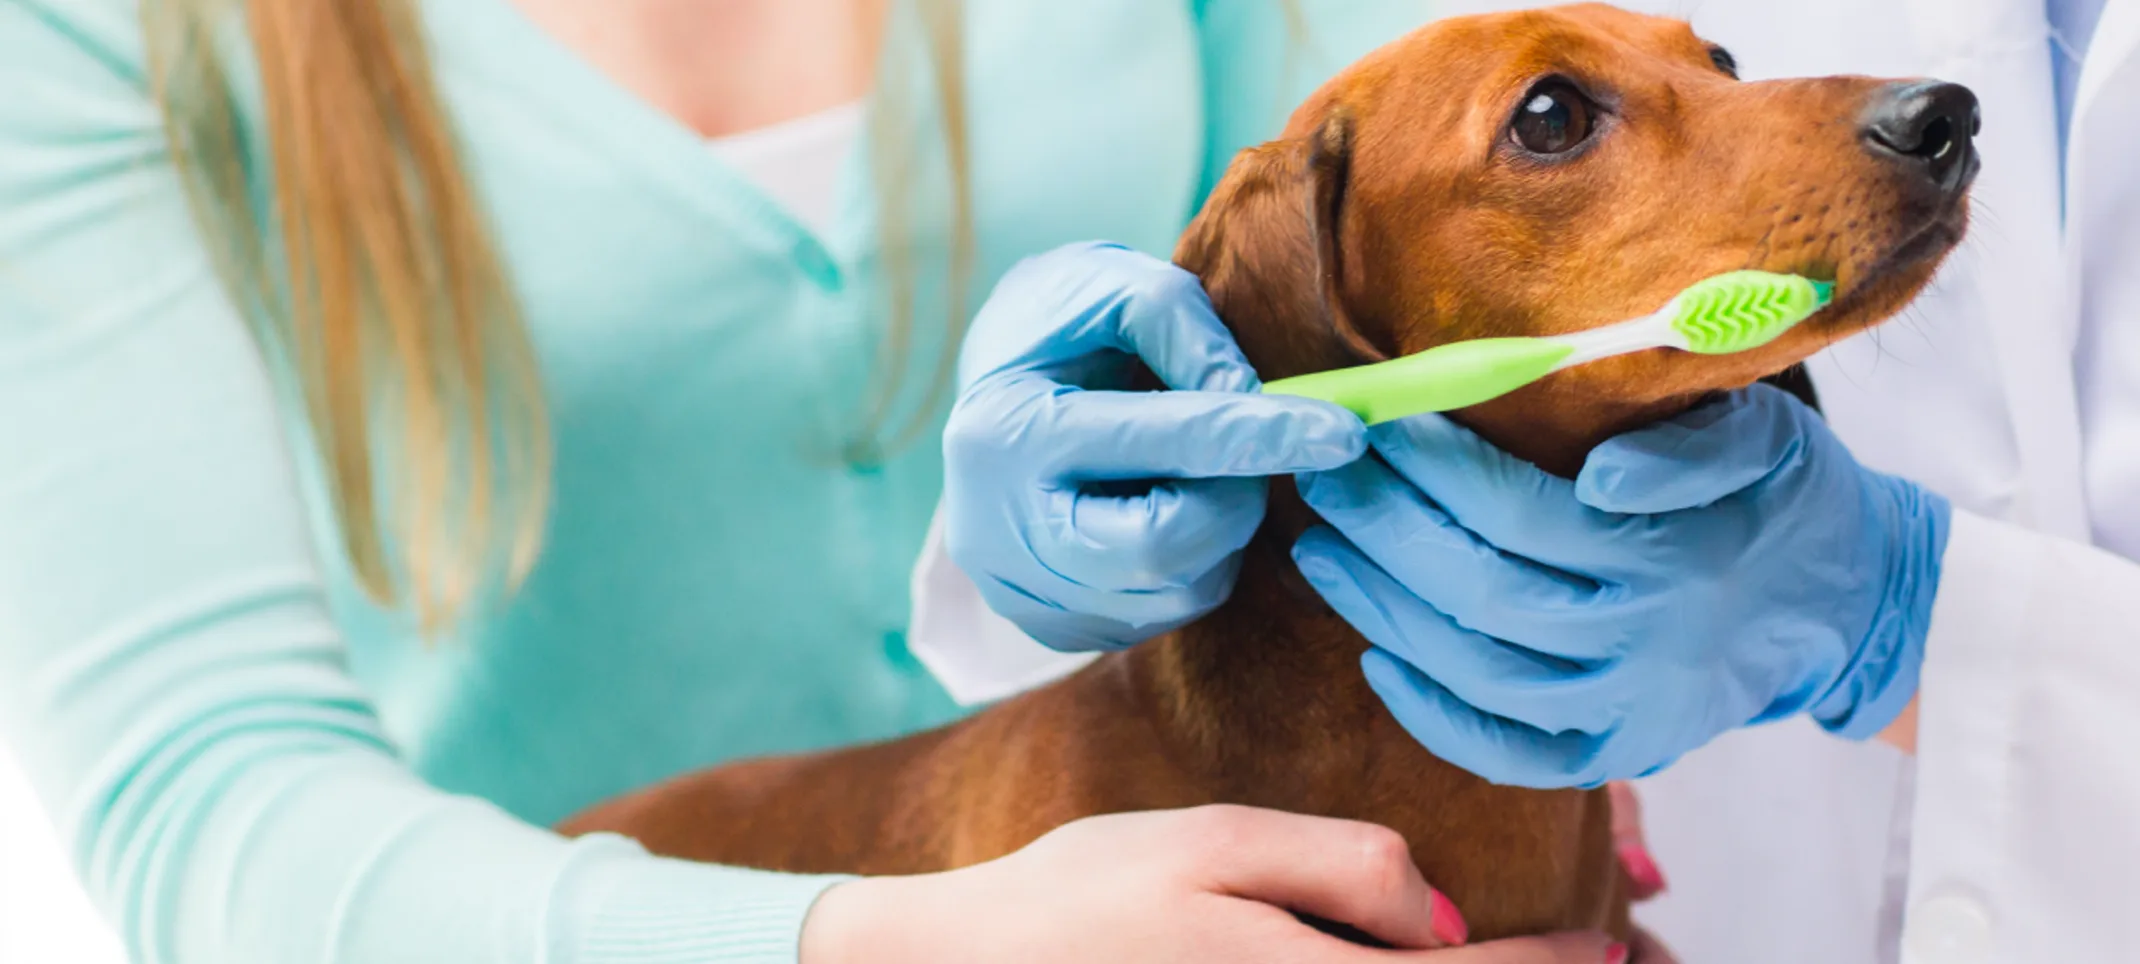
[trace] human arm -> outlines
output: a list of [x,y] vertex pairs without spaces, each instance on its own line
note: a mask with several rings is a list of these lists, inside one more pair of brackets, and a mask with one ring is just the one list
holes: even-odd
[[[908,635],[916,653],[963,703],[984,702],[1074,670],[1082,662],[1031,644],[1038,634],[1060,649],[1115,648],[1154,632],[1155,620],[1133,629],[1124,605],[1130,595],[1155,593],[1086,575],[1074,560],[1061,581],[1005,572],[1018,555],[1048,553],[1039,535],[1022,547],[1003,542],[996,559],[978,558],[969,535],[980,522],[956,520],[944,505],[916,570],[914,622]],[[1319,0],[1297,8],[1318,22],[1311,37],[1284,5],[1212,3],[1190,0],[1180,4],[1194,31],[1196,68],[1203,81],[1200,182],[1179,216],[1185,222],[1237,149],[1273,136],[1293,103],[1346,62],[1349,50],[1362,52],[1400,27],[1376,30],[1367,14],[1407,25],[1421,15],[1405,3],[1338,4],[1345,12],[1321,24]],[[1242,392],[1255,378],[1231,347],[1206,338],[1205,332],[1224,332],[1199,292],[1187,291],[1189,276],[1152,257],[1083,257],[1085,273],[1097,282],[1112,276],[1119,292],[1140,286],[1122,314],[1143,313],[1145,322],[1167,311],[1191,322],[1152,327],[1143,350],[1160,351],[1159,336],[1171,337],[1192,356],[1207,342],[1230,358],[1204,375],[1177,364],[1170,387]],[[1192,558],[1201,548],[1155,529],[1148,537],[1119,532],[1098,554],[1110,568],[1158,561],[1175,582],[1192,582],[1208,573],[1210,561]],[[1074,641],[1033,626],[1037,610],[1050,604],[1075,606],[1080,597],[1103,607],[1086,633],[1100,638]],[[1059,324],[1087,307],[1067,298],[1048,305],[1029,299],[1023,317],[996,304],[982,311],[987,326]],[[1205,611],[1230,583],[1218,578],[1189,600],[1178,591],[1168,621]],[[1259,499],[1232,501],[1248,513],[1226,513],[1222,543],[1261,516]],[[1208,494],[1187,500],[1192,508],[1213,506],[1215,494],[1251,487],[1235,480],[1196,487]],[[1021,269],[996,294],[1013,296],[1042,273]],[[1140,414],[1146,420],[1180,419],[1181,408],[1159,404]],[[961,465],[953,455],[949,490],[970,493],[976,486],[959,483]],[[943,530],[953,529],[963,549],[956,558],[944,551]],[[1185,461],[1155,475],[1189,476],[1194,468]],[[1070,263],[1065,251],[1054,251],[1039,259],[1058,265]],[[1006,599],[1021,591],[1046,600]],[[1030,515],[1019,511],[1010,518],[1026,523]]]
[[[167,163],[159,120],[129,57],[132,9],[123,3],[52,6],[0,0],[0,223],[0,729],[20,753],[92,892],[138,959],[149,962],[619,962],[808,961],[800,939],[823,891],[839,879],[765,874],[652,859],[614,836],[568,842],[475,800],[430,789],[403,764],[357,681],[323,596],[281,403],[259,351],[225,301]],[[1240,921],[1278,948],[1315,950],[1303,960],[1357,961],[1367,952],[1321,936],[1234,888],[1315,910],[1416,949],[1450,924],[1387,831],[1352,865],[1331,866],[1282,852],[1256,881],[1226,875],[1236,844],[1331,842],[1281,816],[1264,830],[1225,830],[1190,849],[1180,835],[1084,828],[1067,861],[1013,861],[936,881],[984,881],[941,891],[903,880],[858,882],[836,905],[865,913],[844,932],[865,950],[901,944],[1014,961],[1073,939],[1104,960],[1241,960]],[[1114,889],[1144,868],[1172,871],[1174,902],[1123,901]],[[1591,964],[1602,939],[1581,936],[1517,945],[1558,955],[1527,959]],[[957,897],[934,917],[908,916],[931,895]],[[1104,917],[1064,908],[1067,890],[1079,891]],[[992,935],[975,935],[974,920],[1002,922]],[[1335,845],[1304,856],[1346,858]],[[1161,952],[1132,943],[1156,936]]]
[[1906,947],[1989,950],[1981,960],[2003,964],[2050,960],[2115,960],[2130,953],[2130,931],[2123,924],[2133,867],[2140,863],[2140,768],[2134,767],[2131,737],[2140,728],[2140,565],[2108,551],[1957,510],[1926,646],[1917,706]]
[[[2019,596],[2029,599],[2029,609],[2062,615],[2073,623],[2069,630],[2082,638],[2094,638],[2103,627],[2140,626],[2140,609],[2134,594],[2140,591],[2140,564],[2103,550],[2023,530],[2006,523],[1958,510],[1944,559],[1941,591],[1933,606],[1926,647],[1926,673],[1945,675],[1953,662],[1982,656],[2053,631],[2027,626],[2017,629],[2002,617],[2004,600]],[[1917,753],[1926,683],[1891,725],[1881,732],[1880,739],[1908,753]],[[2140,679],[2111,678],[2113,686],[2140,685]]]
[[[2114,959],[2125,945],[2118,902],[2140,853],[2140,770],[2132,766],[2128,735],[2140,727],[2140,647],[2134,646],[2140,567],[2107,552],[1959,511],[1944,525],[1920,514],[1923,495],[1856,467],[1811,413],[1784,406],[1785,422],[1732,423],[1705,435],[1700,423],[1731,412],[1722,408],[1637,434],[1593,457],[1573,484],[1473,449],[1476,437],[1455,434],[1431,465],[1399,455],[1420,488],[1387,487],[1359,500],[1310,497],[1358,543],[1339,557],[1363,577],[1321,581],[1373,640],[1398,639],[1399,661],[1443,689],[1383,685],[1399,716],[1422,715],[1426,734],[1503,779],[1584,783],[1600,765],[1660,767],[1672,754],[1553,752],[1610,745],[1618,730],[1544,732],[1593,711],[1662,727],[1688,746],[1715,734],[1714,706],[1827,705],[1861,737],[1886,729],[1907,741],[1912,727],[1894,725],[1914,698],[1916,752],[1906,940],[1935,960],[1943,949],[1991,949],[1987,961]],[[1559,559],[1587,549],[1645,564],[1678,558],[1651,587],[1680,592],[1631,609],[1585,605],[1584,582],[1551,599],[1481,584],[1528,551]],[[1460,686],[1492,702],[1539,695],[1542,679],[1554,702],[1503,706],[1509,725],[1456,730],[1464,708],[1446,695]],[[1686,563],[1685,546],[1719,538],[1777,549],[1760,564]],[[1610,650],[1596,663],[1570,662],[1540,676],[1517,636],[1547,648],[1587,640]],[[1541,548],[1520,535],[1481,544],[1483,530],[1554,512],[1558,521],[1597,522],[1557,530],[1556,545]],[[1833,486],[1789,482],[1773,471],[1815,449],[1831,461]],[[1655,659],[1635,686],[1609,670],[1624,651]],[[1501,509],[1475,532],[1448,520],[1493,507],[1473,503],[1483,492]],[[1817,620],[1804,634],[1778,631],[1777,614],[1793,610]],[[1888,547],[1862,558],[1826,554],[1859,545],[1869,531]],[[1484,466],[1492,476],[1467,494],[1448,478]],[[1396,507],[1430,494],[1450,509],[1441,515]],[[1528,632],[1479,613],[1498,604],[1504,618],[1533,620]],[[1630,523],[1637,496],[1663,515]],[[1844,686],[1850,666],[1886,669]],[[1837,626],[1886,626],[1905,631],[1887,636]],[[1628,615],[1682,614],[1671,623]],[[1592,517],[1601,501],[1624,510]],[[1600,466],[1625,475],[1599,479]]]
[[1916,698],[1880,738],[1914,755],[1909,888],[1903,940],[1913,959],[1938,960],[1957,953],[1997,964],[2055,960],[2114,960],[2129,952],[2130,934],[2120,924],[2132,866],[2140,861],[2140,776],[2132,769],[2129,734],[2140,731],[2140,645],[2140,564],[2104,550],[1957,509],[1945,555]]
[[474,800],[430,789],[400,761],[346,665],[345,649],[327,610],[279,403],[257,350],[217,284],[165,155],[159,115],[144,90],[132,4],[0,2],[0,231],[0,626],[0,721],[93,895],[139,961],[549,961],[790,960],[801,919],[829,879],[758,874],[656,860],[616,837],[567,842]]
[[[1208,392],[1252,393],[1258,383],[1190,276],[1155,259],[1075,245],[1041,256],[1008,275],[975,322],[976,337],[995,329],[1030,340],[1086,311],[1112,310],[1124,334],[1141,333],[1134,349],[1180,397],[1135,408],[1138,434],[1163,439],[1171,450],[1140,457],[1142,478],[1187,480],[1157,487],[1153,498],[1122,499],[1118,521],[1140,511],[1151,518],[1133,527],[1071,527],[1020,508],[982,518],[953,500],[981,490],[1001,506],[1002,485],[961,482],[974,476],[965,440],[995,445],[1026,423],[996,418],[1008,394],[962,395],[948,431],[945,530],[951,558],[978,586],[989,607],[1051,647],[1069,650],[1115,649],[1207,612],[1231,590],[1231,576],[1222,569],[1262,515],[1262,486],[1250,473],[1282,474],[1286,463],[1335,467],[1364,448],[1355,419],[1284,401],[1250,399],[1211,400]],[[1275,136],[1293,106],[1351,61],[1432,17],[1415,3],[1311,0],[1296,4],[1190,2],[1184,3],[1195,30],[1197,66],[1203,85],[1203,168],[1188,218],[1238,150]],[[1019,661],[1016,638],[999,645],[916,637],[920,647],[944,651],[939,675],[955,678],[961,691],[1001,695],[1004,681],[1042,677],[1070,664],[1052,660]],[[1158,430],[1221,414],[1231,451],[1220,464],[1194,430]],[[973,625],[957,590],[930,600],[941,625]],[[986,376],[973,344],[1000,345],[1000,338],[970,337],[961,383]],[[1064,356],[1053,367],[1059,385],[1091,389],[1091,371],[1069,372]],[[1017,545],[1003,537],[1003,517],[1032,532]],[[1027,435],[1035,446],[1064,447],[1070,434]],[[1084,465],[1117,482],[1125,466]],[[1239,445],[1245,433],[1261,433],[1253,445]],[[1063,282],[1088,278],[1081,291]],[[924,570],[948,568],[925,558]],[[976,413],[997,420],[983,426]]]

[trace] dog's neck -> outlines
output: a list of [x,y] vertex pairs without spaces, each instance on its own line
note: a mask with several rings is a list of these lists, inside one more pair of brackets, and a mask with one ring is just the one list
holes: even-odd
[[[1286,479],[1276,479],[1266,520],[1245,552],[1235,592],[1219,611],[1133,651],[1131,661],[1178,747],[1173,756],[1185,766],[1206,768],[1198,777],[1229,789],[1231,799],[1308,812],[1349,812],[1343,800],[1268,798],[1269,794],[1351,793],[1356,775],[1392,732],[1358,665],[1367,642],[1315,594],[1291,560],[1290,549],[1301,533],[1318,520]],[[1264,212],[1247,193],[1232,199],[1233,216],[1201,219],[1185,236],[1177,261],[1199,276],[1247,358],[1264,378],[1274,379],[1361,363],[1363,351],[1386,352],[1377,343],[1395,344],[1387,310],[1329,301],[1312,240],[1284,229],[1299,213],[1293,199]],[[1623,398],[1586,396],[1578,383],[1552,377],[1452,417],[1504,450],[1558,475],[1573,477],[1593,447],[1630,428],[1673,415],[1697,399],[1634,403]]]
[[[1265,523],[1246,550],[1236,591],[1220,611],[1139,649],[1140,667],[1182,747],[1176,756],[1186,765],[1210,768],[1199,776],[1233,786],[1243,799],[1286,808],[1336,806],[1343,801],[1312,799],[1319,794],[1341,795],[1352,791],[1356,775],[1379,751],[1369,734],[1388,731],[1371,724],[1382,707],[1365,683],[1358,661],[1367,643],[1314,593],[1290,558],[1291,545],[1317,519],[1287,479],[1277,479]],[[1694,400],[1644,405],[1572,405],[1547,383],[1463,413],[1458,418],[1491,442],[1558,475],[1573,476],[1592,447],[1628,428],[1673,414]]]
[[1456,414],[1454,419],[1504,451],[1561,477],[1575,478],[1591,450],[1616,435],[1679,414],[1700,401],[1699,396],[1674,397],[1655,401],[1639,401],[1583,394],[1550,380]]

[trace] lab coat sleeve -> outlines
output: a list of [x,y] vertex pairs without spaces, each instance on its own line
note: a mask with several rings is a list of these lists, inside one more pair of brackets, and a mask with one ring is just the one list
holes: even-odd
[[765,874],[655,859],[621,837],[567,840],[421,782],[397,757],[346,664],[343,643],[328,613],[278,402],[260,355],[215,279],[166,156],[158,113],[144,90],[132,2],[0,0],[0,431],[0,724],[102,910],[144,964],[423,964],[652,964],[794,960],[802,917],[832,878]]
[[1905,927],[1905,961],[1914,964],[2130,960],[2133,868],[2140,867],[2140,712],[2140,565],[2101,550],[1966,513],[1957,513],[1933,614],[1921,684],[1916,795],[1909,906]]

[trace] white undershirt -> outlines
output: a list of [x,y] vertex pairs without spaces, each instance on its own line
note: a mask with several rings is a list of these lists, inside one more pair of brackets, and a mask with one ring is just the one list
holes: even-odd
[[798,118],[708,141],[709,150],[735,168],[814,233],[825,235],[835,216],[841,172],[863,131],[864,107],[860,100]]

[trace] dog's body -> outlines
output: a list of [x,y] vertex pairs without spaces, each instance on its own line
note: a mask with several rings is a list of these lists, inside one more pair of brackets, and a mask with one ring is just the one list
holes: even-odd
[[656,853],[790,871],[901,874],[952,869],[1008,854],[1064,823],[1090,815],[1226,802],[1370,821],[1403,832],[1428,879],[1462,906],[1474,932],[1486,936],[1617,925],[1623,902],[1610,844],[1610,812],[1602,793],[1531,791],[1490,785],[1431,756],[1384,712],[1357,669],[1361,644],[1290,572],[1285,539],[1273,531],[1253,545],[1232,605],[1189,628],[1095,663],[1074,676],[939,730],[902,740],[824,754],[748,762],[695,774],[593,811],[567,826],[574,833],[606,828],[631,833]]
[[[1297,112],[1283,139],[1244,153],[1183,239],[1176,260],[1200,278],[1251,361],[1267,379],[1360,363],[1466,338],[1578,330],[1648,313],[1693,280],[1746,266],[1835,279],[1842,296],[1828,311],[1767,348],[1716,359],[1653,350],[1586,366],[1456,416],[1507,451],[1568,475],[1599,440],[1792,366],[1828,341],[1882,320],[1911,299],[1962,233],[1973,155],[1959,172],[1932,145],[1926,106],[1890,103],[1915,91],[1855,77],[1742,86],[1729,77],[1730,60],[1679,24],[1592,6],[1441,22],[1379,51],[1335,79]],[[1433,757],[1395,723],[1358,672],[1364,640],[1322,605],[1291,565],[1287,549],[1313,518],[1281,479],[1266,524],[1246,550],[1232,601],[1204,620],[951,726],[898,741],[810,756],[749,762],[691,775],[599,807],[567,823],[567,832],[619,831],[666,855],[781,870],[894,874],[939,871],[1000,857],[1081,816],[1222,802],[1357,819],[1402,832],[1427,878],[1459,903],[1475,938],[1626,925],[1626,895],[1611,843],[1609,803],[1601,791],[1536,791],[1494,786]],[[1890,112],[1910,113],[1919,142],[1896,146],[1874,132]],[[1576,119],[1584,136],[1563,152],[1538,153],[1567,139]],[[1945,104],[1950,129],[1966,121]],[[1949,130],[1963,154],[1968,133]]]

